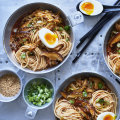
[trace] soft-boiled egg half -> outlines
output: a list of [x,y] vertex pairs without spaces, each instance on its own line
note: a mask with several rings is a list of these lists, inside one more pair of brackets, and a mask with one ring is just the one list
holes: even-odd
[[51,48],[55,48],[58,44],[58,38],[56,34],[55,34],[50,30],[46,28],[43,28],[39,30],[39,36],[42,42],[46,47]]
[[100,14],[103,10],[103,5],[99,2],[95,0],[86,0],[82,1],[79,5],[79,8],[82,13],[87,15],[91,15],[92,16]]
[[115,120],[116,119],[116,115],[112,112],[103,112],[105,113],[100,113],[102,114],[98,115],[97,120]]

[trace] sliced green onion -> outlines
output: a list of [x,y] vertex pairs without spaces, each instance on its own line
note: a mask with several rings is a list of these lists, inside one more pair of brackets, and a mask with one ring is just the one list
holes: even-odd
[[98,99],[97,98],[96,103],[98,103],[100,99]]
[[21,56],[22,59],[25,59],[26,58],[26,54],[24,53],[22,53]]
[[53,93],[53,89],[50,89],[50,92]]
[[63,31],[63,28],[61,27],[59,27],[59,31]]
[[113,34],[117,34],[119,32],[115,31],[112,31]]
[[23,42],[26,42],[28,40],[25,38],[24,37]]
[[98,83],[98,88],[101,89],[103,88],[103,84],[102,83]]
[[103,105],[104,104],[109,104],[109,102],[104,100],[103,97],[102,99],[98,99],[97,98],[96,103],[99,103]]
[[51,102],[52,98],[48,98],[46,101],[47,103]]
[[94,87],[93,86],[93,83],[91,81],[90,83],[90,88]]
[[37,104],[38,106],[42,106],[42,102],[38,102]]
[[120,43],[117,43],[117,47],[120,48]]
[[61,33],[61,36],[64,36],[64,33]]
[[33,98],[31,97],[28,98],[30,103],[31,102],[33,101]]
[[40,106],[44,105],[45,103],[49,103],[52,99],[53,89],[48,87],[48,85],[43,83],[41,83],[38,81],[39,82],[34,82],[29,86],[31,87],[27,90],[28,94],[27,96],[29,103],[30,101],[33,105]]
[[56,31],[56,28],[53,28],[54,31]]
[[43,89],[38,89],[39,93],[43,93]]
[[38,23],[42,23],[42,21],[40,20],[38,21],[36,22]]
[[114,117],[116,120],[117,116],[117,115],[115,115]]
[[85,91],[83,91],[83,97],[87,97],[87,92]]
[[37,30],[33,29],[31,30],[34,32]]
[[67,31],[71,30],[70,29],[70,26],[66,26],[63,28]]
[[48,93],[45,94],[46,98],[49,98],[50,94]]
[[72,88],[68,88],[73,91],[75,89]]
[[105,101],[108,106],[110,104],[109,101]]
[[100,103],[101,104],[105,103],[104,99],[98,99],[97,98],[96,103]]
[[116,51],[120,54],[120,50]]
[[74,100],[70,100],[68,101],[72,104],[74,104]]
[[33,24],[28,24],[27,27],[31,27],[32,25]]
[[66,38],[66,42],[70,41],[69,40],[69,38]]
[[46,94],[49,90],[47,88],[44,89],[44,90]]

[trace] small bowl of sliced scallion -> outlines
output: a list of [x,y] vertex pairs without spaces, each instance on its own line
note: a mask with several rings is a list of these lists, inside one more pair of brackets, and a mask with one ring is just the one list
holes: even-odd
[[25,101],[29,108],[36,110],[36,111],[40,109],[43,109],[51,105],[52,102],[54,97],[54,88],[51,82],[48,80],[44,78],[35,78],[27,82],[24,88],[23,93],[23,97]]

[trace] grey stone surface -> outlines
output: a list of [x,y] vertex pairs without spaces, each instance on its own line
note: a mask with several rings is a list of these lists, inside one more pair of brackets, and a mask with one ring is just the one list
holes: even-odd
[[[45,77],[51,80],[55,86],[56,90],[62,82],[69,76],[75,73],[85,71],[91,71],[96,72],[106,77],[111,80],[118,90],[120,90],[120,88],[119,84],[115,81],[116,77],[111,73],[105,64],[103,59],[102,52],[102,47],[104,39],[105,33],[105,32],[110,25],[114,20],[120,16],[120,14],[114,18],[107,24],[104,27],[98,34],[94,40],[87,49],[81,57],[76,64],[72,64],[72,61],[76,55],[77,51],[75,47],[81,37],[89,30],[93,27],[95,23],[99,20],[102,15],[100,15],[96,17],[85,17],[85,19],[84,23],[82,23],[74,27],[75,40],[75,44],[74,49],[68,60],[58,69],[57,70],[47,74],[41,75],[36,75],[30,74],[23,72],[21,73],[25,76],[24,78],[24,82],[32,78],[33,77],[40,76]],[[48,2],[58,6],[68,15],[73,11],[75,11],[76,4],[80,1],[78,0],[0,0],[0,51],[0,70],[8,68],[13,69],[17,71],[19,71],[8,59],[4,51],[2,43],[3,39],[2,37],[3,35],[3,30],[6,22],[10,15],[17,9],[23,5],[28,4],[26,3],[41,2]],[[0,103],[0,120],[27,120],[24,115],[26,110],[27,106],[24,102],[21,94],[19,98],[16,100],[12,102],[8,103]],[[43,110],[39,110],[35,118],[35,120],[52,120],[54,119],[53,114],[53,110],[52,105],[48,108]],[[114,3],[114,0],[98,0],[100,1],[104,4],[111,5]]]

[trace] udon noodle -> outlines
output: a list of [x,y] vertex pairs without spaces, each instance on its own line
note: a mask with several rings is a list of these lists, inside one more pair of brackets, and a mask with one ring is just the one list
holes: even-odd
[[[21,17],[15,24],[12,30],[10,42],[10,45],[14,55],[18,63],[20,63],[23,68],[28,68],[34,71],[38,71],[52,67],[57,65],[64,60],[64,59],[69,53],[71,49],[71,45],[70,34],[69,36],[70,31],[65,31],[67,30],[63,29],[65,26],[65,24],[59,14],[56,14],[50,11],[46,10],[37,10],[32,13],[24,17]],[[39,30],[43,28],[46,28],[50,30],[55,34],[57,35],[58,39],[58,45],[54,48],[49,48],[44,45],[41,41],[40,37],[39,36]]]
[[105,112],[112,112],[115,114],[116,114],[117,102],[117,98],[116,96],[100,78],[94,77],[85,77],[81,78],[78,78],[67,86],[64,90],[60,92],[61,96],[61,97],[57,99],[54,110],[55,116],[61,120],[96,120],[98,115]]

